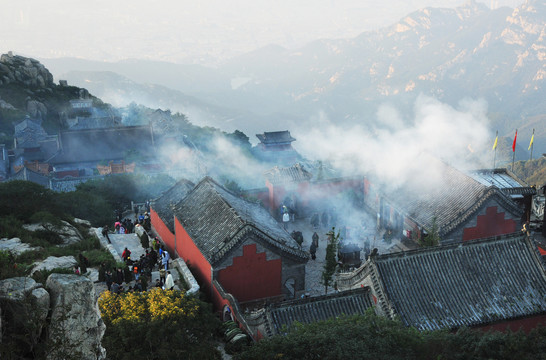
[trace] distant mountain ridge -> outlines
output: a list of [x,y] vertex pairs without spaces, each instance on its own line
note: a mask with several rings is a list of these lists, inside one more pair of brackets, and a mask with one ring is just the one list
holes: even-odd
[[[344,40],[318,40],[296,50],[288,50],[278,46],[269,46],[235,58],[214,69],[176,65],[162,68],[155,66],[155,78],[141,76],[133,71],[124,70],[122,65],[103,64],[103,68],[116,68],[124,75],[137,82],[156,82],[171,87],[215,106],[243,110],[256,115],[256,121],[250,125],[236,119],[229,125],[251,133],[260,127],[265,130],[277,130],[271,126],[289,127],[291,121],[307,122],[320,111],[335,122],[366,123],[374,119],[378,104],[386,102],[393,103],[403,113],[411,113],[417,96],[422,93],[454,106],[464,98],[485,99],[488,103],[492,129],[498,129],[501,136],[511,136],[517,127],[521,139],[528,138],[535,127],[535,152],[546,152],[546,103],[543,98],[545,92],[546,62],[546,3],[538,0],[528,0],[515,9],[505,8],[491,9],[473,0],[455,9],[427,8],[411,13],[392,26],[375,31],[366,32],[352,39]],[[146,73],[151,64],[147,62],[135,61],[131,66],[143,65],[141,72]],[[44,60],[48,65],[55,60]],[[232,86],[236,79],[238,86]]]

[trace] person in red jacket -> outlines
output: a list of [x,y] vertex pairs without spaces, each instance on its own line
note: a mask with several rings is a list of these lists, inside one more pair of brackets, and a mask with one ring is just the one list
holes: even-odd
[[127,262],[127,259],[130,257],[131,253],[131,252],[126,246],[122,254],[122,258],[124,262]]

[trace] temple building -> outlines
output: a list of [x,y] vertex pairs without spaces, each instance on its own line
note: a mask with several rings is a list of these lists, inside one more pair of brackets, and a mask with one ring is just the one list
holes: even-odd
[[355,289],[366,287],[370,289],[376,312],[391,319],[398,318],[405,324],[421,330],[455,329],[463,326],[501,330],[509,329],[516,331],[521,328],[526,331],[546,322],[546,276],[542,260],[535,244],[524,234],[519,233],[488,238],[456,244],[438,246],[382,255],[373,254],[368,261],[355,271],[338,275],[336,280],[340,290]]
[[257,138],[261,141],[252,149],[255,156],[264,161],[286,166],[295,163],[301,156],[296,152],[292,146],[292,144],[296,139],[291,136],[289,131],[264,132],[263,134],[256,134]]

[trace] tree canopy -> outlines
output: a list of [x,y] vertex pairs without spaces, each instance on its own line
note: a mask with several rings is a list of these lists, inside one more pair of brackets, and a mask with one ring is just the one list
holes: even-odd
[[288,359],[316,359],[327,360],[350,359],[390,360],[407,359],[431,360],[496,359],[542,359],[546,350],[546,328],[540,327],[527,334],[520,332],[486,332],[464,328],[456,332],[443,331],[423,332],[405,326],[399,321],[393,321],[377,315],[369,310],[366,314],[329,320],[305,325],[298,324],[287,331],[287,335],[280,335],[259,341],[234,358],[237,360]]

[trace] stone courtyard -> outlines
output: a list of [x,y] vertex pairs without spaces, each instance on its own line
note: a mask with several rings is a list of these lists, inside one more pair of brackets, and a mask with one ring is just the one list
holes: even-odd
[[[304,218],[289,222],[286,227],[288,232],[297,231],[301,231],[303,235],[304,241],[302,245],[303,250],[309,252],[313,233],[316,231],[319,236],[319,244],[316,254],[316,260],[310,259],[306,266],[306,293],[311,296],[324,295],[325,289],[321,279],[324,268],[327,242],[327,237],[326,233],[332,229],[332,225],[326,226],[320,225],[316,230],[310,223],[310,219]],[[383,254],[401,251],[409,249],[400,240],[400,238],[393,238],[388,244],[383,238],[383,233],[377,231],[376,227],[375,218],[363,211],[357,214],[352,214],[352,219],[359,219],[359,225],[348,228],[346,242],[356,244],[361,250],[360,257],[363,263],[366,256],[364,252],[366,241],[369,245],[370,250],[377,248],[379,254]],[[328,293],[332,293],[336,290],[332,286],[328,288]],[[336,232],[341,229],[336,228]]]

